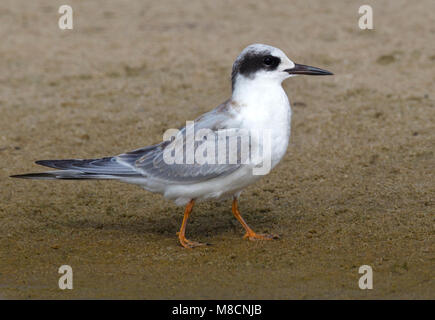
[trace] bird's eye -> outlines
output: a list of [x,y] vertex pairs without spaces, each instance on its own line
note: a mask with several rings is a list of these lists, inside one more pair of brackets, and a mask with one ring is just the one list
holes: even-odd
[[264,56],[263,63],[268,66],[269,66],[273,64],[273,57],[271,56],[266,56],[265,58]]

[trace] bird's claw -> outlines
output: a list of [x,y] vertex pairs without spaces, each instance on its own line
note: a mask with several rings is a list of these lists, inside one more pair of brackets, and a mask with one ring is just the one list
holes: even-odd
[[184,237],[179,237],[180,244],[185,248],[190,249],[192,249],[199,246],[203,246],[210,245],[207,243],[202,243],[194,241],[189,240]]
[[252,232],[248,232],[244,235],[243,239],[248,239],[252,241],[261,240],[274,240],[279,239],[279,237],[278,235],[270,234],[259,234]]

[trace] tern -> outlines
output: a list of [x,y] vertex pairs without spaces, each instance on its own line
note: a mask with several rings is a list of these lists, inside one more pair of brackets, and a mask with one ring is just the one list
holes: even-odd
[[[186,224],[195,202],[210,199],[232,198],[232,212],[246,231],[244,238],[251,240],[266,240],[279,238],[274,235],[255,233],[242,218],[238,206],[238,200],[242,191],[262,177],[262,174],[254,174],[254,170],[260,163],[253,161],[242,162],[238,157],[236,162],[203,163],[182,161],[171,162],[165,161],[165,151],[174,149],[175,139],[171,139],[116,156],[91,159],[40,160],[35,163],[58,170],[39,173],[33,173],[11,176],[15,178],[38,179],[72,179],[76,180],[95,179],[112,179],[138,185],[149,191],[162,194],[166,198],[174,200],[177,205],[185,205],[184,215],[178,237],[181,245],[186,248],[192,248],[206,244],[188,240],[185,235]],[[270,139],[270,169],[274,168],[285,155],[289,143],[291,123],[291,109],[289,100],[282,86],[283,80],[298,75],[332,75],[331,72],[319,68],[293,63],[282,50],[268,45],[260,44],[252,44],[245,48],[236,59],[233,65],[231,74],[232,94],[229,99],[211,111],[199,116],[193,123],[194,131],[206,129],[213,133],[227,129],[268,130]],[[216,142],[218,135],[195,140],[193,152],[205,143]],[[178,136],[187,137],[188,125],[180,130]],[[187,152],[186,140],[183,140],[182,149]],[[235,152],[241,152],[238,144]],[[187,155],[182,156],[186,161]]]

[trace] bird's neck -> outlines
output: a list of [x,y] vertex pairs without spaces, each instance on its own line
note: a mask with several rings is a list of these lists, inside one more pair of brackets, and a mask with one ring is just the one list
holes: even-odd
[[233,89],[232,96],[232,100],[242,105],[255,105],[262,104],[266,106],[272,104],[281,103],[284,99],[288,104],[288,100],[286,94],[281,85],[281,81],[272,81],[269,79],[249,79],[242,77],[240,77],[235,84]]

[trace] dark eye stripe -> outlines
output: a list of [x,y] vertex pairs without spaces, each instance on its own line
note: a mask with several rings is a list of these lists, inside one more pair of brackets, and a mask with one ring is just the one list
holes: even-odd
[[[249,52],[244,55],[240,60],[236,60],[233,66],[232,75],[232,81],[233,87],[237,74],[240,74],[244,76],[249,78],[253,78],[256,72],[260,70],[271,71],[276,70],[281,61],[279,57],[272,56],[268,50],[264,52]],[[268,63],[264,62],[268,59]],[[270,59],[270,65],[269,63]]]

